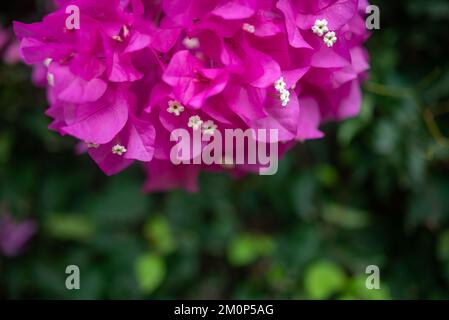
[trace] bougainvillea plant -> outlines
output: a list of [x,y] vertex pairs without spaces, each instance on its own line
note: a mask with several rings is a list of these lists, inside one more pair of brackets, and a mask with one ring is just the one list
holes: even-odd
[[[157,191],[180,187],[192,191],[197,190],[197,178],[201,170],[229,170],[236,174],[255,170],[253,166],[237,165],[233,166],[177,165],[170,160],[170,152],[175,142],[170,139],[171,132],[177,128],[202,132],[212,136],[227,129],[277,129],[280,156],[298,142],[323,137],[319,127],[323,122],[340,120],[357,115],[361,104],[361,83],[369,66],[367,52],[362,46],[369,36],[365,26],[364,13],[368,2],[363,0],[72,0],[57,0],[54,11],[39,22],[31,24],[16,22],[13,28],[21,43],[22,60],[35,67],[35,80],[40,83],[45,78],[49,104],[47,115],[53,119],[50,129],[80,140],[80,150],[86,151],[107,175],[116,174],[137,161],[143,164],[148,172],[147,191]],[[66,27],[68,5],[79,7],[80,27],[73,30]]]

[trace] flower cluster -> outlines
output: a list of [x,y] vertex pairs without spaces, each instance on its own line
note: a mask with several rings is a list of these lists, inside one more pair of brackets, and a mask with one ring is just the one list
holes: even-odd
[[[149,174],[146,190],[151,191],[181,187],[191,191],[196,190],[197,176],[202,169],[229,170],[229,166],[174,165],[170,160],[170,151],[175,142],[170,141],[170,132],[182,128],[212,136],[227,129],[277,129],[281,155],[297,142],[322,137],[319,125],[326,121],[344,119],[358,114],[361,100],[360,83],[368,67],[367,54],[362,45],[368,37],[363,17],[367,0],[66,0],[57,0],[57,9],[40,22],[31,24],[15,23],[14,27],[21,44],[21,53],[24,61],[44,70],[50,106],[46,114],[54,120],[50,128],[80,140],[85,150],[107,175],[116,174],[136,161],[143,163]],[[67,5],[79,6],[81,28],[72,30],[66,27]],[[248,166],[232,166],[232,170],[243,172],[256,169]]]

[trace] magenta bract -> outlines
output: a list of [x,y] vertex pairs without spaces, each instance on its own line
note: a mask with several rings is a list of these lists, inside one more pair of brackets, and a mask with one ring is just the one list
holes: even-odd
[[[35,66],[38,84],[45,76],[50,106],[46,114],[54,119],[51,128],[63,135],[69,135],[82,141],[79,150],[85,150],[106,174],[116,174],[136,161],[144,163],[149,175],[145,190],[156,191],[180,187],[194,192],[197,188],[196,180],[201,169],[230,170],[228,166],[176,165],[170,161],[170,150],[176,142],[170,141],[170,133],[177,128],[206,130],[209,134],[227,129],[277,129],[281,155],[298,141],[321,138],[323,134],[319,128],[323,122],[348,118],[359,114],[361,99],[360,83],[369,67],[368,55],[363,46],[369,35],[365,27],[364,14],[367,2],[363,0],[157,0],[59,0],[55,11],[39,22],[31,24],[15,23],[14,29],[21,43],[21,54],[24,61]],[[66,28],[67,5],[77,5],[80,13],[80,28],[73,30]],[[254,166],[233,166],[234,173],[253,171]]]

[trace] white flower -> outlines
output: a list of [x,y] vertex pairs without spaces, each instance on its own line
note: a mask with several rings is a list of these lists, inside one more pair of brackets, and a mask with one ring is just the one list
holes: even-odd
[[122,32],[124,37],[126,38],[130,35],[130,31],[128,27],[125,25],[122,27]]
[[326,19],[322,19],[322,20],[317,19],[315,22],[314,26],[312,28],[313,33],[317,34],[320,38],[321,37],[326,33],[329,31],[328,26],[328,22]]
[[114,35],[116,36],[112,36],[112,39],[118,42],[123,42],[123,38],[119,35]]
[[288,105],[290,98],[290,92],[288,90],[284,90],[281,92],[280,99],[283,107],[286,107]]
[[283,107],[286,107],[289,102],[290,98],[290,94],[289,90],[286,89],[287,85],[282,76],[280,79],[275,82],[275,89],[278,91],[281,102]]
[[215,131],[218,127],[212,120],[207,120],[202,126],[203,130],[203,134],[208,135],[214,135]]
[[97,149],[99,146],[99,144],[94,143],[86,142],[87,147],[90,149],[95,148],[93,149]]
[[280,79],[275,82],[275,88],[279,93],[280,91],[280,93],[286,89],[286,84],[283,77],[280,78]]
[[255,33],[256,29],[255,31],[255,26],[248,23],[244,23],[242,27],[243,30],[248,32],[249,33]]
[[196,49],[200,47],[200,42],[198,38],[191,38],[187,37],[183,39],[183,44],[186,48],[191,50]]
[[[55,82],[54,75],[52,73],[48,72],[47,73],[47,82],[49,86],[53,87]],[[46,58],[43,63],[48,69],[51,64],[52,62],[52,59],[50,58]]]
[[112,149],[112,153],[117,155],[121,156],[128,151],[127,150],[127,149],[123,146],[119,144],[115,145]]
[[328,47],[332,47],[337,41],[337,38],[335,32],[328,32],[324,37],[324,41]]
[[196,115],[189,118],[188,127],[193,128],[193,130],[197,130],[200,129],[203,122],[200,117]]
[[112,39],[118,42],[123,42],[124,40],[124,38],[126,38],[130,35],[130,31],[128,27],[125,25],[124,25],[121,30],[119,35],[112,36]]
[[45,67],[46,66],[48,68],[52,62],[52,59],[50,58],[46,58],[48,59],[45,59],[43,63]]
[[181,116],[179,115],[185,110],[184,106],[181,105],[178,101],[172,100],[168,102],[168,106],[169,106],[167,110],[170,113],[172,113],[177,116]]
[[49,86],[53,87],[55,83],[55,79],[53,74],[51,73],[47,73],[47,81]]

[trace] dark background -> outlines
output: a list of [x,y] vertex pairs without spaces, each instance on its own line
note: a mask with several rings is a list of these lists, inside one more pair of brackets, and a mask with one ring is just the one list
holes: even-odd
[[[201,193],[191,195],[181,191],[147,195],[141,193],[144,175],[139,165],[113,178],[106,178],[88,157],[75,155],[73,140],[61,137],[47,129],[45,92],[32,86],[30,69],[23,65],[0,65],[0,215],[10,213],[18,221],[33,219],[39,228],[23,254],[13,258],[0,255],[0,298],[59,298],[70,299],[125,298],[198,298],[375,299],[449,299],[449,178],[449,109],[449,2],[445,0],[373,1],[381,10],[381,30],[376,30],[368,44],[372,67],[369,81],[364,85],[364,102],[361,116],[343,123],[325,125],[326,138],[297,146],[280,164],[280,172],[274,177],[249,176],[237,181],[224,174],[204,174],[201,178]],[[12,20],[38,21],[43,15],[43,2],[17,0],[1,2],[0,21],[3,26],[10,26]],[[65,267],[72,264],[79,265],[81,272],[81,291],[70,291],[65,288]],[[374,264],[381,269],[381,290],[371,291],[365,288],[365,267]]]

